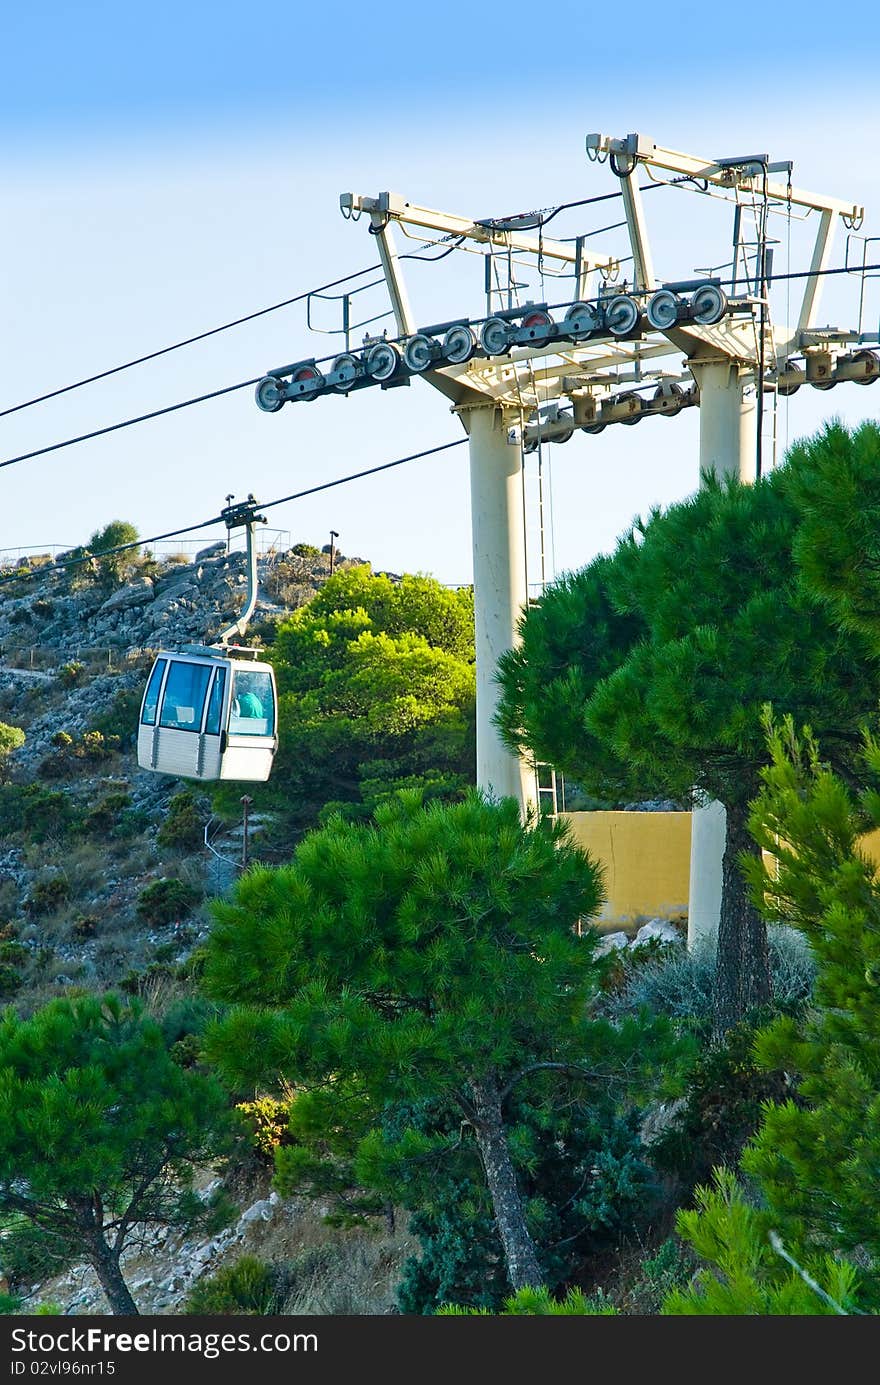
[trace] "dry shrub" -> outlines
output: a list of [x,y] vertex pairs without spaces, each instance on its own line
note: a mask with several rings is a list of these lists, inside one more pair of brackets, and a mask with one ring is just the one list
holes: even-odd
[[304,1235],[302,1249],[286,1265],[289,1289],[282,1311],[289,1315],[319,1315],[373,1316],[395,1314],[395,1297],[403,1262],[418,1250],[417,1243],[401,1229],[393,1233],[359,1230],[334,1230],[319,1222],[314,1229],[314,1239],[310,1245],[308,1234]]

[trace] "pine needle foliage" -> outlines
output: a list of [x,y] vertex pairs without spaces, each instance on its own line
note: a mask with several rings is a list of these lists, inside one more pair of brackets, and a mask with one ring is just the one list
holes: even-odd
[[797,442],[789,454],[790,489],[801,518],[795,546],[795,558],[809,588],[828,601],[838,618],[851,628],[868,637],[875,648],[880,648],[880,423],[866,421],[850,432],[839,419],[833,419],[810,438]]
[[[459,799],[474,777],[474,715],[475,681],[472,591],[448,589],[429,576],[407,575],[393,582],[386,574],[373,574],[367,566],[355,566],[337,571],[311,600],[278,624],[270,655],[278,681],[280,744],[271,782],[254,795],[257,808],[271,807],[294,833],[316,826],[324,809],[330,812],[344,804],[348,815],[367,818],[373,806],[402,787],[424,787],[428,794]],[[238,815],[237,791],[219,786],[215,793],[216,809]]]
[[66,1245],[76,1243],[94,1268],[114,1314],[137,1312],[120,1270],[120,1255],[137,1228],[146,1224],[191,1225],[207,1210],[190,1191],[194,1167],[222,1152],[228,1128],[227,1101],[217,1081],[203,1073],[178,1066],[168,1051],[161,1029],[135,1002],[125,1004],[111,995],[54,1000],[24,1021],[8,1006],[0,1020],[0,1213],[21,1215]]
[[773,1234],[773,1215],[750,1204],[732,1171],[717,1170],[714,1187],[698,1189],[696,1209],[678,1212],[677,1229],[705,1263],[688,1289],[673,1291],[663,1304],[663,1315],[769,1316],[846,1314],[852,1312],[857,1286],[857,1275],[854,1266],[828,1253],[794,1269],[780,1252],[780,1241]]
[[703,488],[691,498],[637,522],[610,557],[595,560],[583,573],[554,585],[523,618],[521,649],[500,663],[502,694],[498,725],[509,746],[526,746],[556,763],[596,796],[613,799],[620,789],[622,765],[634,783],[660,785],[667,796],[722,801],[727,811],[727,849],[715,989],[715,1025],[717,1037],[770,999],[766,932],[748,902],[738,861],[756,848],[746,829],[747,810],[768,757],[761,711],[766,703],[812,727],[824,757],[840,773],[850,773],[864,722],[877,726],[878,650],[858,630],[843,627],[828,604],[805,582],[796,560],[802,514],[793,462],[750,486],[706,476]]
[[[617,1315],[617,1310],[611,1302],[599,1296],[586,1297],[581,1289],[573,1288],[560,1298],[554,1297],[548,1289],[543,1287],[523,1289],[508,1297],[498,1315],[504,1316],[585,1315],[594,1316]],[[449,1304],[438,1309],[437,1316],[484,1316],[493,1315],[489,1309],[475,1309]]]
[[[744,1168],[761,1183],[785,1239],[824,1251],[859,1257],[868,1264],[862,1280],[875,1312],[880,1306],[880,1219],[876,1191],[880,1143],[880,888],[876,863],[863,849],[862,834],[880,827],[880,796],[872,786],[855,793],[830,771],[809,731],[798,737],[790,717],[777,724],[767,719],[772,759],[750,819],[755,838],[774,852],[776,867],[750,870],[755,895],[764,910],[802,929],[818,962],[813,1005],[802,1018],[784,1017],[760,1034],[756,1052],[763,1065],[786,1069],[795,1084],[797,1099],[768,1106],[762,1128],[744,1158]],[[864,755],[865,780],[872,785],[880,774],[880,745],[868,737]]]
[[[602,898],[599,870],[559,822],[521,824],[517,803],[471,792],[462,804],[421,803],[417,795],[405,795],[380,807],[367,825],[337,819],[302,840],[289,867],[253,870],[241,879],[231,899],[214,904],[214,925],[207,946],[205,982],[212,996],[238,1007],[208,1035],[208,1052],[230,1081],[258,1085],[286,1080],[305,1095],[305,1122],[297,1099],[292,1109],[309,1158],[324,1151],[331,1166],[347,1153],[352,1167],[379,1183],[389,1163],[427,1160],[467,1133],[479,1146],[513,1288],[540,1279],[520,1197],[506,1111],[511,1092],[531,1092],[550,1110],[555,1082],[634,1083],[661,1055],[670,1061],[677,1048],[668,1023],[613,1025],[585,1018],[601,973],[592,930],[579,938],[575,924],[594,915]],[[413,1128],[400,1130],[389,1146],[382,1119],[392,1108],[429,1100],[444,1102],[457,1111],[459,1128],[439,1134]],[[283,1169],[290,1180],[298,1158],[285,1149]]]

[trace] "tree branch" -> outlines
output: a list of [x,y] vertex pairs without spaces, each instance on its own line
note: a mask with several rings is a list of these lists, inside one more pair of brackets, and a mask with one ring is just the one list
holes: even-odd
[[545,1061],[532,1064],[527,1066],[514,1075],[500,1093],[500,1099],[503,1104],[515,1086],[524,1078],[538,1071],[556,1071],[567,1072],[581,1077],[585,1080],[610,1080],[619,1074],[596,1071],[584,1068],[580,1064]]

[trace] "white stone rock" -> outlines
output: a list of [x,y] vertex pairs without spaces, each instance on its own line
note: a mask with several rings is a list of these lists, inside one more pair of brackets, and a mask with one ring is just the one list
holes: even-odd
[[595,951],[595,956],[600,957],[614,951],[625,949],[629,944],[629,940],[625,932],[621,931],[604,935],[597,944]]
[[665,920],[653,919],[639,928],[632,942],[632,947],[637,947],[654,940],[666,943],[677,943],[681,941],[680,935],[676,928]]
[[252,1224],[257,1220],[270,1221],[274,1214],[274,1206],[269,1198],[257,1201],[242,1213],[239,1219],[238,1226],[246,1226]]

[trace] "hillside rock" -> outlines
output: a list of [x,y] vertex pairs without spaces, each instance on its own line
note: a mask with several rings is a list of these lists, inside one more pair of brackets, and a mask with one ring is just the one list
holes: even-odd
[[[11,580],[0,586],[0,720],[25,730],[25,744],[9,756],[0,779],[0,938],[12,942],[17,979],[6,968],[0,1006],[12,1000],[25,1011],[74,985],[96,988],[140,985],[139,978],[170,976],[206,935],[207,907],[198,904],[181,918],[154,918],[140,905],[143,893],[160,879],[180,879],[205,899],[227,892],[239,874],[244,849],[235,823],[225,828],[212,817],[211,791],[138,768],[134,748],[138,704],[156,651],[189,643],[210,643],[233,622],[246,597],[246,557],[219,543],[202,548],[193,561],[138,559],[114,586],[101,572],[44,565],[4,572]],[[279,619],[312,597],[329,577],[329,555],[291,551],[258,561],[259,595],[247,638],[258,644],[260,624]],[[184,790],[193,799],[197,821],[211,844],[180,846],[160,833],[172,799]],[[249,824],[251,840],[262,830],[258,814]],[[365,560],[335,558],[340,569]]]
[[143,577],[112,594],[99,608],[99,614],[125,610],[142,605],[155,600],[155,587],[151,578]]
[[[235,618],[247,597],[246,555],[238,551],[227,554],[223,543],[200,550],[195,559],[141,560],[112,591],[97,577],[85,575],[78,569],[46,570],[38,568],[0,588],[0,655],[3,667],[17,664],[48,669],[81,657],[84,652],[103,650],[120,659],[156,649],[160,645],[213,641]],[[305,603],[329,577],[329,557],[323,554],[305,557],[292,550],[258,560],[259,599],[250,625],[257,626],[261,619],[276,617]],[[336,558],[336,570],[366,563],[361,558]]]

